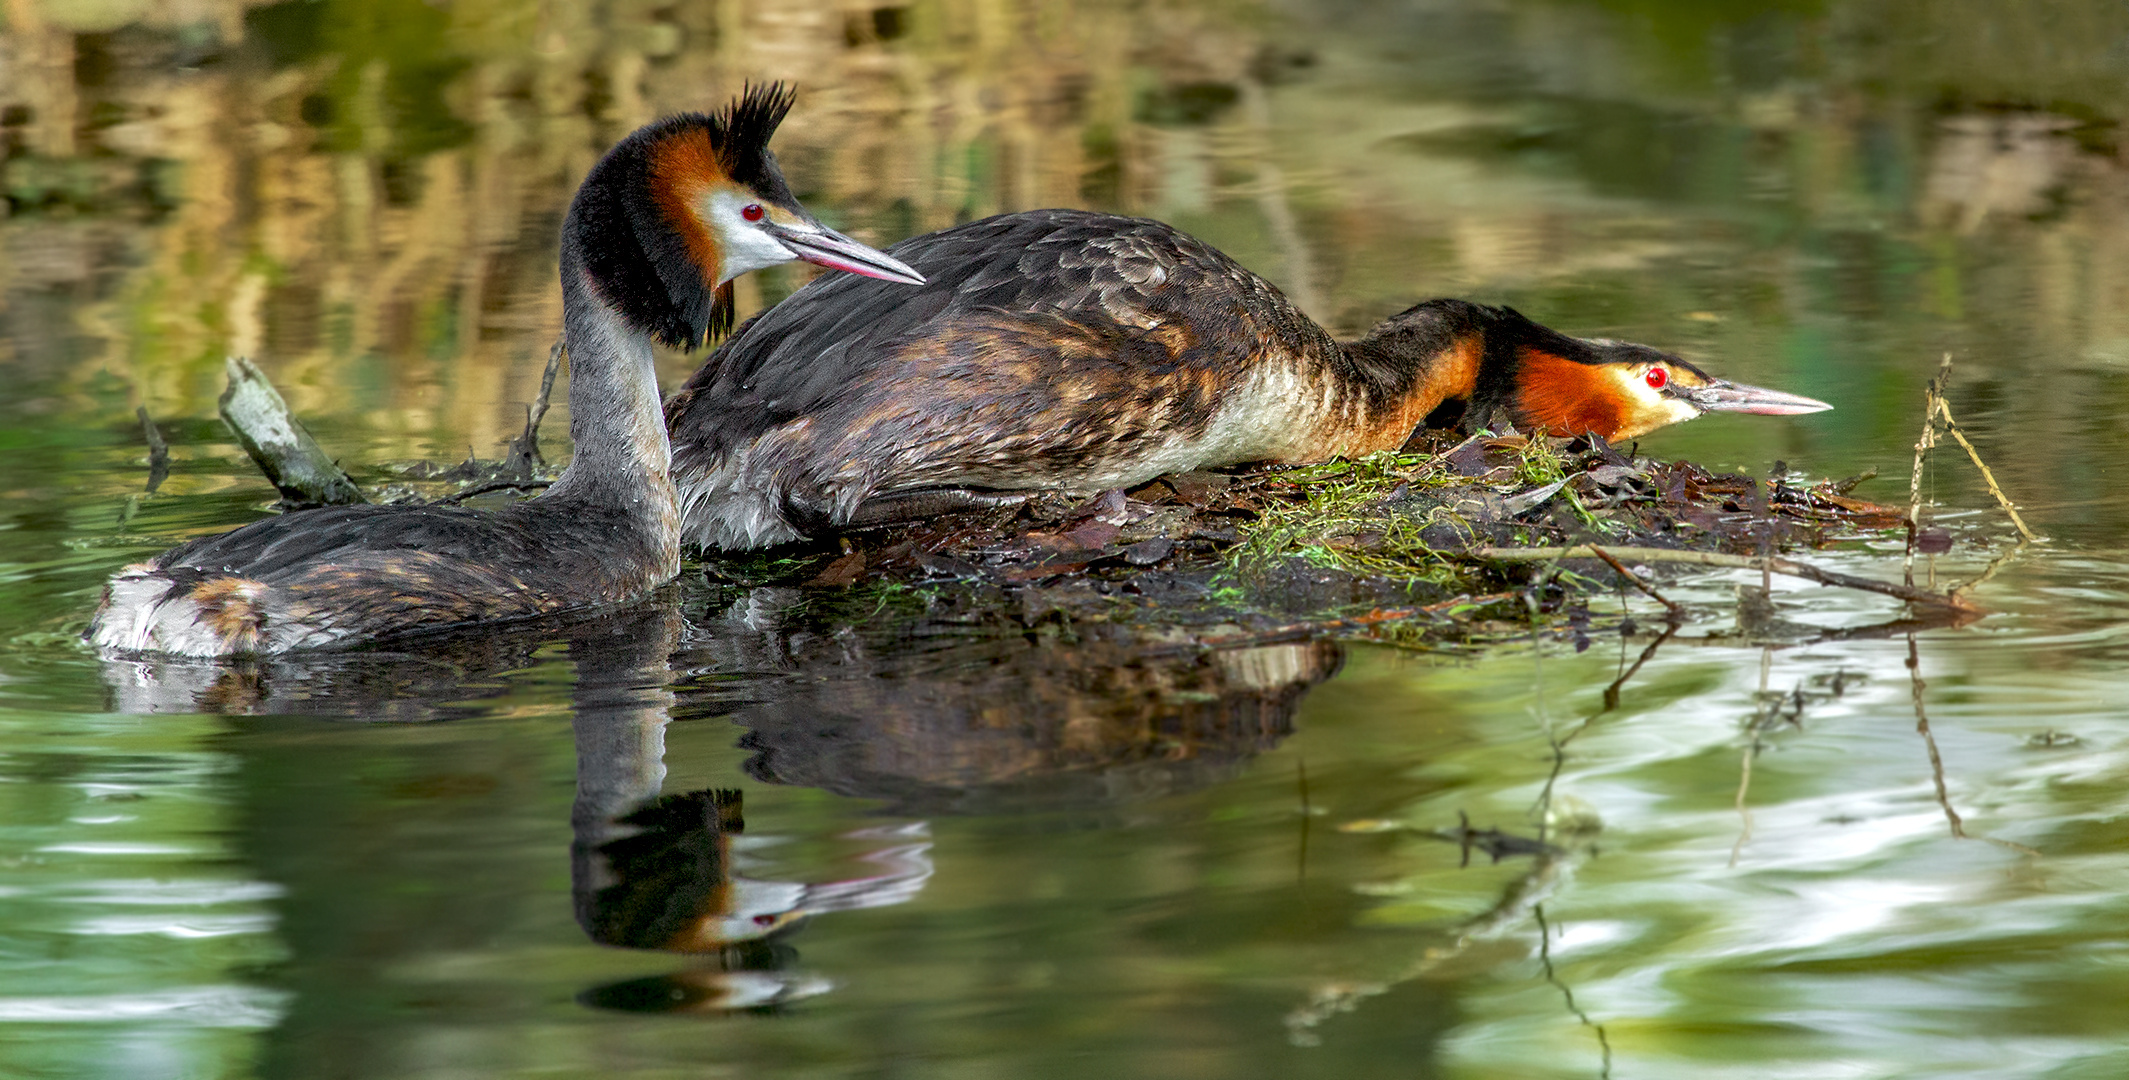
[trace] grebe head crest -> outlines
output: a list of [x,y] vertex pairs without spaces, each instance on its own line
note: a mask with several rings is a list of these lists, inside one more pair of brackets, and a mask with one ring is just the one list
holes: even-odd
[[1516,337],[1515,398],[1519,410],[1534,428],[1558,435],[1597,434],[1615,442],[1639,437],[1657,429],[1719,411],[1780,415],[1807,414],[1833,408],[1825,402],[1772,389],[1730,382],[1709,374],[1681,357],[1649,346],[1603,338],[1573,338],[1536,325],[1510,309],[1502,310],[1532,330]]
[[1571,337],[1532,321],[1512,308],[1439,298],[1422,303],[1386,320],[1346,351],[1379,380],[1388,372],[1416,368],[1424,373],[1415,390],[1431,404],[1428,426],[1511,424],[1522,430],[1566,437],[1594,433],[1613,441],[1635,438],[1662,427],[1716,411],[1786,415],[1819,412],[1833,407],[1815,399],[1722,380],[1677,356],[1648,346],[1608,339]]
[[793,196],[767,144],[794,102],[794,93],[778,83],[747,87],[741,98],[714,114],[684,113],[661,119],[629,135],[596,164],[579,190],[564,230],[564,247],[578,259],[604,299],[632,325],[669,346],[691,349],[729,330],[733,318],[728,283],[742,273],[797,259],[884,279],[920,285],[924,278],[899,261],[823,226]]

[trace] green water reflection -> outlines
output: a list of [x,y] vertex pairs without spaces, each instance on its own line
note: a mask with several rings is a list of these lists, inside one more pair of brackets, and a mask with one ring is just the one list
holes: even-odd
[[[0,42],[0,730],[0,1073],[60,1077],[588,1075],[2117,1077],[2128,1070],[2124,717],[2123,408],[2129,405],[2129,216],[2118,122],[2129,113],[2129,12],[2116,2],[1016,2],[619,4],[19,3]],[[1822,417],[1708,420],[1649,439],[1646,451],[1746,469],[1906,475],[1922,380],[1953,352],[1958,415],[2047,540],[1981,590],[1992,617],[1959,630],[1750,643],[1731,634],[1727,578],[1675,586],[1706,613],[1666,641],[1600,613],[1593,647],[1552,639],[1442,656],[1323,644],[1177,656],[1099,626],[1034,632],[973,618],[952,590],[892,600],[684,584],[645,611],[412,655],[224,669],[102,663],[72,643],[108,572],[165,544],[262,515],[271,495],[212,417],[225,352],[256,354],[321,436],[367,481],[398,460],[489,455],[518,427],[558,321],[553,236],[571,187],[603,146],[641,121],[776,76],[803,90],[776,148],[803,199],[873,243],[1017,207],[1091,205],[1172,219],[1242,258],[1343,330],[1438,293],[1510,302],[1563,329],[1674,345],[1728,375],[1836,401]],[[1927,490],[1959,542],[1940,572],[1974,573],[2004,536],[1964,468],[1940,460]],[[1816,589],[1789,588],[1785,619],[1860,628],[1897,612]],[[174,472],[149,496],[134,406],[145,406],[173,443]],[[1897,575],[1897,557],[1866,546],[1826,557],[1855,572]],[[750,310],[801,282],[785,269],[741,281]],[[745,824],[717,818],[717,790],[739,790]],[[665,817],[613,823],[661,792]]]

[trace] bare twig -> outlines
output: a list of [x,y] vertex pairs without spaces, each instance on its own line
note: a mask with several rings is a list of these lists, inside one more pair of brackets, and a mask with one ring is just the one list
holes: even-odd
[[528,408],[526,422],[521,434],[511,442],[505,466],[516,475],[530,477],[545,460],[539,449],[538,440],[539,429],[549,408],[553,386],[557,377],[566,339],[557,338],[550,350],[536,401]]
[[1665,606],[1670,620],[1674,623],[1685,618],[1685,610],[1683,606],[1666,598],[1644,579],[1629,569],[1617,559],[1603,549],[1593,545],[1588,545],[1591,551],[1599,558],[1608,564],[1638,590]]
[[[1962,597],[1830,571],[1784,557],[1760,558],[1719,553],[1636,547],[1614,547],[1607,550],[1615,557],[1645,562],[1668,562],[1753,570],[1761,569],[1763,565],[1776,573],[1813,580],[1822,584],[1878,593],[1913,603],[1945,608],[1964,613],[1979,614],[1982,610]],[[1464,554],[1474,558],[1507,561],[1548,561],[1570,558],[1597,558],[1595,551],[1586,545],[1571,547],[1531,548],[1484,547],[1468,549]]]
[[137,406],[136,414],[149,447],[149,476],[145,488],[146,494],[154,494],[168,476],[170,459],[168,445],[164,437],[152,420],[145,406]]
[[1326,982],[1284,1017],[1290,1043],[1297,1046],[1315,1046],[1322,1041],[1318,1029],[1334,1016],[1353,1012],[1368,1000],[1386,993],[1396,986],[1428,976],[1485,943],[1500,940],[1534,914],[1538,905],[1564,888],[1593,849],[1592,837],[1585,836],[1564,845],[1562,850],[1536,856],[1530,871],[1506,886],[1500,899],[1488,910],[1459,924],[1449,942],[1429,946],[1401,970],[1384,980]]
[[505,490],[515,490],[526,491],[542,489],[550,487],[553,481],[541,480],[495,480],[437,499],[438,503],[455,505],[466,499],[480,495]]
[[1970,459],[1982,476],[1989,490],[2005,511],[2025,542],[2038,539],[2024,522],[2013,504],[2002,491],[1989,468],[1984,464],[1973,445],[1969,442],[1952,416],[1947,399],[1940,396],[1935,401],[1937,415],[1941,418],[1946,430],[1966,451]]
[[[1925,394],[1925,426],[1916,446],[1916,455],[1910,483],[1910,509],[1908,517],[1908,539],[1904,563],[1905,580],[1911,587],[1914,580],[1912,566],[1920,529],[1921,485],[1927,452],[1938,443],[1938,423],[1963,449],[1984,480],[1989,491],[2006,513],[2021,537],[2017,546],[1992,560],[1977,577],[1947,590],[1947,595],[1958,600],[1991,578],[2038,537],[2024,521],[1952,414],[1945,392],[1949,381],[1952,358],[1946,353],[1936,377],[1929,382]],[[1934,563],[1932,559],[1930,584],[1934,585]]]
[[1921,489],[1924,467],[1929,450],[1936,445],[1935,420],[1936,406],[1943,384],[1948,380],[1952,359],[1948,352],[1943,357],[1938,374],[1925,387],[1925,424],[1915,446],[1915,455],[1910,478],[1910,508],[1908,516],[1908,537],[1903,566],[1904,583],[1910,587],[1914,585],[1913,560],[1920,525]]
[[[1662,633],[1650,642],[1632,664],[1609,685],[1605,689],[1602,694],[1603,708],[1598,715],[1617,708],[1623,687],[1655,654],[1660,647],[1678,632],[1677,625],[1667,625]],[[1575,736],[1573,732],[1565,739],[1561,740],[1562,746]]]
[[529,432],[536,447],[537,432],[549,408],[552,391],[565,350],[566,338],[558,337],[552,346],[544,369],[539,392],[529,420]]
[[1602,706],[1564,736],[1548,735],[1553,763],[1533,808],[1535,815],[1540,824],[1540,836],[1542,840],[1551,816],[1553,792],[1564,769],[1566,747],[1605,715],[1617,708],[1620,702],[1622,689],[1679,629],[1676,624],[1668,624],[1662,633],[1648,644],[1634,661],[1601,693]]

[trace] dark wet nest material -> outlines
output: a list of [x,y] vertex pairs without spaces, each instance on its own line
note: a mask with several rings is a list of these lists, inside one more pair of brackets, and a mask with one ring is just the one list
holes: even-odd
[[[1476,626],[1525,625],[1532,611],[1585,609],[1589,596],[1634,585],[1650,591],[1674,560],[1752,567],[1771,557],[1784,574],[1801,565],[1782,555],[1907,528],[1904,511],[1849,495],[1866,478],[1798,484],[1778,462],[1770,481],[1629,455],[1600,441],[1508,436],[1445,440],[1429,452],[1388,454],[1318,465],[1181,474],[1083,500],[1040,495],[1021,505],[852,534],[830,546],[701,559],[711,581],[869,589],[883,594],[955,595],[951,605],[999,608],[1030,627],[1053,615],[1172,628],[1184,641],[1243,641],[1418,622],[1420,636],[1471,636]],[[1926,607],[1938,595],[1911,588],[1903,598]],[[1830,584],[1877,585],[1827,574]]]

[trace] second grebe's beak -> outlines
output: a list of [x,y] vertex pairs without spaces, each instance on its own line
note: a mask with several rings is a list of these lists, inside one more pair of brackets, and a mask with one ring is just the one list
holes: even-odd
[[1705,386],[1687,386],[1675,381],[1669,391],[1703,412],[1723,411],[1770,415],[1798,415],[1830,410],[1833,406],[1823,401],[1775,390],[1711,378]]
[[797,258],[823,266],[861,275],[905,284],[922,285],[927,281],[920,273],[897,259],[831,229],[814,224],[810,227],[763,224],[763,228],[792,252]]

